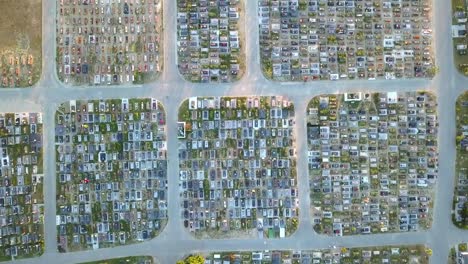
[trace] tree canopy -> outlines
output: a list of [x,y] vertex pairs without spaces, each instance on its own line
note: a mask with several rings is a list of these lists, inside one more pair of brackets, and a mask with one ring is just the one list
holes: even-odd
[[204,264],[205,262],[205,258],[201,255],[191,255],[184,260],[178,261],[177,264]]

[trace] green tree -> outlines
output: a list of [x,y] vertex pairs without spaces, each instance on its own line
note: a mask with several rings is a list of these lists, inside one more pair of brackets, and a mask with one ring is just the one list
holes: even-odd
[[271,60],[264,59],[262,62],[263,67],[263,71],[266,77],[268,78],[272,78],[273,74],[273,69]]
[[433,77],[438,73],[439,73],[440,70],[439,67],[435,66],[433,66],[427,69],[427,73],[429,77]]
[[203,184],[203,186],[205,198],[206,200],[209,196],[210,190],[210,184],[208,179],[204,179]]
[[336,44],[337,40],[335,36],[328,36],[327,38],[328,44]]
[[186,259],[182,261],[178,261],[177,264],[204,264],[205,262],[205,258],[201,255],[192,255],[186,258]]
[[321,224],[317,224],[315,225],[314,226],[314,231],[319,234],[323,233],[323,225]]
[[460,243],[458,247],[459,251],[463,252],[467,251],[467,244],[465,243]]
[[134,47],[135,47],[136,52],[142,52],[143,50],[143,45],[141,39],[141,38],[142,37],[138,36],[137,40]]
[[301,0],[299,3],[299,10],[302,11],[306,11],[307,9],[307,1],[303,0]]

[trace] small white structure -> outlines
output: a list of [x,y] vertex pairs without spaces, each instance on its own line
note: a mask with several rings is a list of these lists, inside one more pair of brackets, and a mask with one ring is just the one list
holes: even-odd
[[397,92],[388,92],[387,95],[387,103],[389,104],[393,104],[397,103],[398,99],[398,97]]
[[[464,37],[466,34],[466,25],[464,24],[459,24],[455,25],[452,25],[452,38],[457,38]],[[462,33],[463,33],[464,31],[464,34],[459,34]]]
[[189,100],[189,109],[192,110],[196,110],[198,108],[197,101],[197,97],[190,97]]
[[467,45],[461,44],[460,44],[456,46],[457,50],[466,50],[467,49]]
[[360,92],[356,93],[345,93],[344,99],[346,101],[344,102],[361,101],[362,99],[362,93]]

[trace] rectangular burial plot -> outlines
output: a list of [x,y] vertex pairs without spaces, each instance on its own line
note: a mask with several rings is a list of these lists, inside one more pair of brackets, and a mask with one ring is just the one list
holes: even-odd
[[397,1],[376,0],[366,1],[288,0],[290,1],[259,0],[260,48],[263,73],[268,78],[279,81],[295,81],[353,79],[388,79],[421,77],[432,77],[437,70],[434,66],[434,57],[432,47],[431,0]]
[[457,152],[456,171],[456,186],[453,205],[453,221],[456,226],[460,228],[468,229],[468,92],[464,92],[458,99],[456,104],[457,124],[456,148]]
[[345,235],[426,230],[431,226],[432,221],[435,186],[438,173],[438,147],[437,138],[438,122],[436,110],[437,105],[435,96],[424,92],[409,92],[405,93],[390,92],[386,93],[373,93],[336,94],[317,96],[310,101],[307,111],[307,128],[309,171],[311,182],[312,217],[315,231],[323,234],[340,236]]
[[235,81],[241,78],[245,70],[244,35],[244,7],[243,0],[233,0],[229,1],[223,0],[177,0],[178,11],[177,15],[178,25],[178,31],[177,35],[178,45],[178,65],[180,73],[188,80],[194,82],[230,82]]
[[[391,245],[393,246],[369,247],[353,248],[339,247],[335,247],[328,249],[300,250],[293,251],[289,250],[244,251],[222,252],[215,252],[191,255],[182,260],[181,264],[200,263],[212,264],[217,263],[247,263],[260,263],[265,264],[288,263],[410,263],[429,264],[429,260],[432,250],[422,245]],[[206,262],[196,262],[193,260],[203,260]]]
[[42,55],[42,0],[1,0],[2,12],[0,20],[0,88],[11,87],[26,87],[31,86],[38,81],[41,75]]
[[44,243],[43,216],[44,207],[43,192],[43,132],[42,117],[40,113],[0,113],[0,225],[2,232],[0,240],[0,261],[40,256],[43,252]]
[[112,0],[57,0],[57,58],[58,76],[61,81],[74,85],[100,85],[139,84],[154,81],[160,73],[162,68],[162,0],[134,0],[130,1]]
[[295,141],[293,132],[294,120],[294,105],[287,99],[279,96],[267,97],[254,96],[233,98],[227,97],[193,97],[183,102],[179,110],[179,122],[185,122],[185,137],[180,132],[179,145],[180,169],[180,191],[182,199],[182,213],[184,220],[184,226],[198,238],[245,237],[281,237],[288,236],[296,230],[298,223],[297,214],[298,198],[295,149]]
[[129,99],[71,101],[61,104],[56,112],[55,137],[56,142],[57,206],[58,251],[63,252],[109,247],[142,241],[156,237],[165,227],[167,220],[167,172],[165,122],[166,114],[160,102],[151,98]]

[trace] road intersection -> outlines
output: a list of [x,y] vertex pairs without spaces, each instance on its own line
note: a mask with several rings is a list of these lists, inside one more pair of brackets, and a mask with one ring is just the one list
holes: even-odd
[[[184,255],[192,252],[201,251],[288,249],[297,250],[326,248],[332,245],[351,247],[373,246],[397,244],[425,244],[433,249],[432,263],[446,263],[450,246],[468,240],[468,232],[457,229],[451,222],[451,209],[455,175],[455,102],[457,97],[468,88],[468,79],[458,73],[453,62],[451,33],[451,7],[447,1],[433,0],[433,24],[436,60],[441,72],[432,80],[428,79],[359,81],[331,81],[288,83],[271,82],[263,77],[259,64],[257,16],[257,0],[244,0],[246,13],[246,42],[247,72],[240,81],[230,84],[193,84],[182,79],[175,64],[177,54],[176,43],[176,0],[164,0],[164,68],[159,81],[138,86],[131,85],[113,86],[68,86],[58,81],[55,62],[56,50],[56,0],[43,0],[43,55],[42,78],[33,88],[0,90],[0,112],[17,112],[38,111],[44,113],[44,146],[45,162],[44,166],[45,236],[45,253],[40,258],[19,260],[25,263],[73,263],[134,255],[153,255],[162,263],[173,263]],[[309,183],[306,152],[306,105],[311,98],[320,94],[359,91],[379,92],[392,91],[410,91],[425,90],[435,93],[438,97],[440,162],[433,225],[429,231],[408,233],[339,237],[320,236],[313,231],[310,215]],[[298,231],[291,237],[284,239],[264,240],[260,239],[196,240],[183,227],[179,206],[178,165],[176,129],[177,111],[180,103],[186,98],[192,96],[233,96],[237,95],[285,95],[293,101],[296,107],[296,137],[298,157],[298,172],[300,203],[300,223]],[[73,99],[101,99],[123,97],[154,97],[162,102],[167,112],[168,134],[168,194],[169,222],[159,237],[143,243],[91,251],[64,253],[57,253],[57,233],[55,221],[56,207],[56,187],[54,125],[54,115],[57,104]]]

